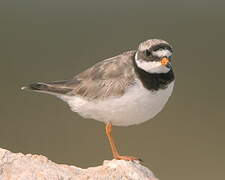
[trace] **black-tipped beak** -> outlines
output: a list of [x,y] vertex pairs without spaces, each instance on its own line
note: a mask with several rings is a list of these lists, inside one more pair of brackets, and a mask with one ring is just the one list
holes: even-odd
[[166,57],[163,57],[160,61],[161,64],[165,66],[170,62],[170,59]]
[[171,66],[170,59],[166,57],[163,57],[160,61],[161,64],[169,68],[171,68]]
[[166,66],[167,68],[171,69],[172,67],[172,66],[171,62],[168,62]]

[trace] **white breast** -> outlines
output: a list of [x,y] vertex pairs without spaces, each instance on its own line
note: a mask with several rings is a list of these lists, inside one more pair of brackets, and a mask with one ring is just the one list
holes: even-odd
[[114,125],[123,126],[127,126],[141,123],[148,120],[152,118],[160,112],[163,108],[171,94],[174,86],[174,82],[170,83],[170,85],[165,89],[159,90],[156,92],[154,91],[152,92],[143,87],[142,83],[138,80],[136,84],[128,89],[128,90],[123,96],[119,97],[113,97],[109,99],[105,100],[97,101],[89,101],[77,96],[60,96],[60,98],[67,102],[71,108],[71,110],[78,113],[85,118],[89,118],[104,122],[110,122]]

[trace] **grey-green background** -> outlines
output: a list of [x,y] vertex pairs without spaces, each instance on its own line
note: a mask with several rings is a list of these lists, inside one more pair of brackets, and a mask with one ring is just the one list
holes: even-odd
[[164,110],[153,120],[137,126],[114,128],[114,135],[121,154],[138,156],[144,160],[143,164],[153,170],[157,177],[168,180],[180,180],[201,179],[208,180],[225,178],[225,84],[224,80],[225,58],[225,45],[224,41],[225,25],[225,1],[216,0],[160,1],[141,0],[137,1],[73,0],[38,0],[22,0],[18,1],[0,0],[0,78],[1,82],[0,121],[0,147],[16,152],[41,154],[58,163],[65,163],[82,167],[87,167],[102,164],[103,160],[112,158],[111,153],[104,131],[104,124],[91,120],[83,119],[71,111],[66,104],[53,96],[42,94],[21,91],[20,87],[30,82],[67,79],[87,68],[98,61],[118,54],[124,51],[135,49],[139,42],[152,38],[161,38],[170,42],[175,50],[173,66],[176,74],[176,84],[174,92]]

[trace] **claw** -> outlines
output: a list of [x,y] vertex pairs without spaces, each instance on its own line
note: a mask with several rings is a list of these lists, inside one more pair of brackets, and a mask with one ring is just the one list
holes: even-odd
[[118,160],[134,161],[137,160],[141,162],[144,162],[140,159],[132,156],[120,156],[117,150],[114,140],[112,136],[112,125],[110,122],[106,124],[106,133],[111,147],[113,155],[114,158]]
[[120,160],[132,161],[139,160],[137,161],[144,162],[139,158],[138,158],[131,156],[122,156],[118,155],[118,156],[114,158]]

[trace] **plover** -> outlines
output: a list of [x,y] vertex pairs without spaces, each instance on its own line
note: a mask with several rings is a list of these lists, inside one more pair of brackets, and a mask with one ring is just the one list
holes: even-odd
[[143,123],[144,122],[151,119],[161,111],[171,95],[174,85],[174,75],[171,64],[172,48],[168,42],[160,39],[150,39],[139,44],[139,46],[137,50],[128,51],[114,57],[101,61],[69,80],[56,81],[52,82],[42,82],[34,83],[22,88],[54,95],[68,103],[72,111],[76,112],[85,118],[94,119],[106,123],[106,132],[111,148],[114,159],[134,160],[138,159],[132,156],[122,156],[118,153],[112,134],[112,125],[119,126],[126,126]]

